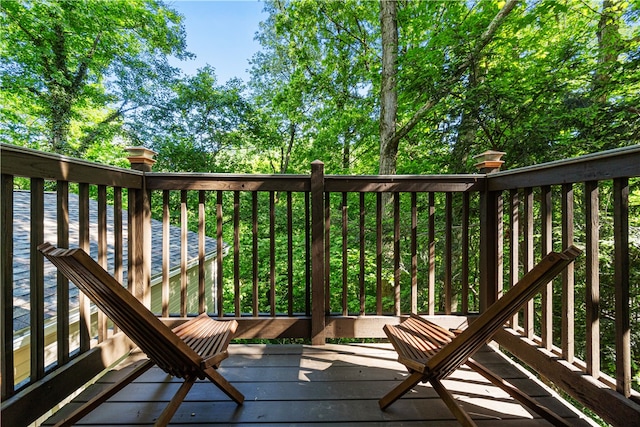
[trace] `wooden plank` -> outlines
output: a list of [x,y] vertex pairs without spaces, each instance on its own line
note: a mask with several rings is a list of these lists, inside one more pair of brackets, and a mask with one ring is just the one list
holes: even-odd
[[259,276],[258,267],[259,263],[258,250],[258,193],[253,191],[252,196],[252,288],[253,310],[253,315],[258,316],[260,308],[259,305]]
[[484,175],[420,175],[412,176],[408,175],[370,176],[363,175],[359,176],[335,176],[327,175],[325,179],[325,187],[327,192],[376,192],[380,193],[421,192],[452,192],[481,191],[484,186]]
[[287,299],[287,312],[289,316],[292,316],[294,311],[293,303],[294,299],[294,292],[293,273],[294,269],[293,262],[293,219],[292,196],[292,192],[286,192],[286,204],[287,208],[286,217],[287,221],[286,225],[287,229]]
[[382,264],[383,260],[382,253],[382,193],[377,193],[376,196],[376,314],[381,316],[383,311],[382,302]]
[[342,196],[341,210],[342,216],[341,222],[342,236],[342,314],[346,316],[348,314],[348,269],[349,265],[348,254],[348,210],[347,193],[343,191]]
[[[275,254],[276,249],[275,246],[275,194],[272,190],[269,194],[269,303],[271,316],[275,316],[276,312],[276,298],[275,267],[276,269]],[[223,243],[221,239],[219,243]]]
[[[568,363],[573,363],[575,350],[575,301],[574,271],[575,267],[571,263],[562,274],[562,354]],[[563,247],[568,247],[574,244],[574,199],[573,184],[564,184],[562,187],[562,242]]]
[[504,233],[504,198],[502,193],[497,193],[497,213],[496,217],[497,225],[496,229],[497,233],[497,237],[496,248],[497,252],[496,261],[496,284],[495,297],[497,301],[503,294],[504,289],[504,242],[505,238]]
[[[530,272],[534,265],[534,218],[533,211],[534,197],[533,188],[528,187],[524,189],[524,217],[525,222],[524,227],[524,273]],[[530,300],[524,306],[523,325],[526,337],[532,339],[534,332],[534,316],[535,312],[534,301]]]
[[146,256],[151,250],[151,237],[150,196],[147,191],[128,189],[129,200],[128,209],[129,216],[128,231],[128,268],[127,275],[128,285],[130,292],[147,306],[150,304],[150,257]]
[[393,193],[393,220],[394,232],[393,237],[394,241],[393,252],[393,260],[394,264],[393,268],[394,276],[394,312],[397,317],[401,314],[401,274],[402,272],[400,267],[401,253],[401,247],[400,243],[401,239],[400,232],[400,193]]
[[37,178],[32,178],[30,192],[31,197],[30,216],[30,259],[29,263],[30,269],[30,292],[29,296],[30,304],[30,347],[31,351],[30,362],[30,377],[32,382],[44,377],[45,367],[44,349],[45,345],[44,326],[44,260],[37,250],[37,246],[44,241],[44,180]]
[[85,161],[51,153],[47,153],[13,145],[0,144],[0,156],[2,160],[0,165],[2,174],[36,178],[55,181],[82,182],[99,185],[116,186],[140,189],[143,184],[143,172]]
[[[56,330],[57,352],[57,360],[59,365],[66,364],[69,360],[69,280],[62,274],[58,271],[56,280],[57,286],[56,294],[57,308]],[[69,248],[69,186],[67,181],[58,181],[56,185],[56,197],[57,241],[58,247]]]
[[311,248],[312,280],[312,322],[311,337],[313,345],[321,345],[325,344],[325,254],[325,216],[323,196],[324,192],[324,164],[319,161],[312,162],[311,186],[311,219],[312,239]]
[[445,239],[444,262],[444,290],[445,296],[444,311],[447,316],[452,313],[452,299],[453,295],[452,280],[452,262],[453,252],[452,248],[453,208],[453,196],[451,192],[447,192],[445,195]]
[[[510,279],[510,288],[516,285],[519,279],[519,233],[520,223],[519,219],[520,211],[520,203],[518,189],[514,189],[510,191],[510,231],[509,235],[510,255],[509,263],[510,267],[509,273]],[[518,325],[518,313],[515,313],[510,323],[512,328],[516,329]]]
[[0,262],[1,266],[0,279],[0,307],[4,307],[0,316],[0,340],[2,355],[0,363],[0,376],[1,397],[3,401],[14,393],[14,384],[15,380],[13,342],[13,310],[4,309],[13,306],[13,275],[14,239],[13,225],[14,221],[13,206],[14,202],[13,189],[13,176],[2,173],[0,177],[0,213]]
[[529,187],[537,187],[545,185],[557,185],[598,180],[604,180],[625,177],[635,177],[640,176],[640,147],[636,145],[617,149],[548,163],[494,173],[487,176],[487,186],[490,191],[498,191]]
[[328,315],[331,311],[331,260],[331,194],[327,192],[324,192],[324,299],[325,314]]
[[[552,251],[553,235],[552,237],[553,223],[553,210],[552,191],[550,186],[542,186],[540,192],[541,232],[541,255],[545,256]],[[541,308],[541,339],[545,348],[551,349],[553,342],[553,282],[549,282],[544,287],[541,293],[542,297]]]
[[[123,247],[124,243],[123,232],[123,219],[122,196],[122,188],[118,187],[114,187],[113,215],[114,215],[113,229],[114,241],[114,277],[119,283],[123,283]],[[118,329],[114,324],[112,331],[113,333],[117,333]]]
[[435,313],[435,212],[436,214],[435,205],[435,194],[431,191],[428,195],[428,315],[433,316]]
[[616,178],[614,182],[614,257],[615,307],[616,351],[616,391],[626,397],[630,397],[631,387],[631,362],[630,337],[631,333],[630,324],[630,295],[629,232],[629,178]]
[[306,192],[305,195],[305,315],[310,317],[312,304],[311,297],[312,293],[311,289],[312,277],[311,238],[311,214],[310,210],[311,198],[310,192]]
[[[359,422],[374,425],[391,422],[404,423],[408,421],[418,422],[418,425],[425,425],[425,419],[432,421],[434,426],[455,427],[457,423],[440,399],[432,399],[426,404],[417,399],[398,401],[399,409],[388,413],[380,411],[375,400],[352,400],[333,399],[322,402],[312,401],[296,402],[294,411],[290,402],[282,401],[257,401],[249,402],[239,411],[233,403],[216,402],[214,412],[210,401],[187,401],[182,404],[172,419],[171,425],[229,425],[233,424],[246,425],[270,424],[274,425],[298,425],[312,423],[327,424],[327,420],[334,420],[340,424],[329,422],[333,425],[349,426]],[[145,411],[140,411],[138,402],[108,402],[95,409],[90,416],[92,426],[113,425],[114,414],[118,414],[118,425],[151,425],[155,422],[154,415],[161,411],[166,402],[150,402],[145,405]]]
[[487,308],[497,300],[499,276],[498,271],[501,265],[499,250],[498,239],[499,232],[498,225],[498,220],[500,216],[500,194],[485,191],[480,194],[480,263],[479,267],[480,271],[480,312],[484,312]]
[[206,218],[205,209],[206,193],[203,191],[199,191],[198,196],[199,196],[198,207],[198,314],[206,312],[205,283],[205,257],[206,249],[205,245],[206,231]]
[[180,316],[185,317],[187,313],[187,288],[188,282],[187,273],[188,241],[187,237],[188,231],[187,193],[185,189],[180,192]]
[[236,317],[240,316],[241,309],[240,302],[240,193],[237,191],[234,192],[233,211],[233,270],[234,292],[234,309]]
[[284,192],[288,191],[299,192],[310,191],[310,175],[250,175],[244,174],[240,175],[226,174],[196,173],[146,173],[146,185],[149,190],[176,190],[239,191],[267,191]]
[[[461,312],[465,315],[469,313],[469,245],[469,229],[470,207],[470,197],[469,193],[462,193],[462,216],[461,220],[462,224],[461,247],[462,252],[461,267],[461,290],[462,297]],[[499,281],[500,285],[503,281]]]
[[418,299],[418,276],[417,247],[417,193],[411,193],[410,205],[411,213],[410,249],[411,264],[410,269],[411,284],[410,301],[410,307],[411,313],[417,313]]
[[170,285],[170,250],[171,246],[170,235],[170,209],[169,205],[170,201],[170,192],[167,190],[163,190],[163,207],[162,230],[162,269],[161,308],[162,316],[169,316]]
[[[233,381],[238,384],[238,389],[247,397],[247,401],[268,401],[272,402],[287,401],[292,403],[307,400],[314,401],[318,403],[325,400],[333,400],[338,397],[343,400],[365,399],[372,400],[379,398],[380,390],[384,390],[389,387],[391,381],[378,379],[366,381],[371,387],[363,387],[361,381],[318,381],[310,387],[309,381],[278,381],[284,378],[271,375],[265,379],[272,380],[270,385],[265,386],[265,381],[261,381],[262,373],[268,369],[273,371],[273,367],[263,367],[255,368],[253,360],[250,367],[246,367],[247,373],[256,375],[254,381],[249,380],[241,382]],[[151,401],[168,402],[178,388],[180,383],[172,382],[160,388],[157,382],[161,382],[166,376],[160,371],[146,376],[145,381],[140,380],[128,386],[125,392],[120,393],[110,400],[114,402],[136,401],[141,396],[148,396]],[[197,382],[187,397],[184,401],[208,401],[215,404],[225,402],[226,396],[205,382]],[[416,387],[415,392],[410,395],[412,399],[438,398],[436,394],[431,387]],[[272,358],[279,362],[288,356],[279,355]],[[80,403],[87,397],[83,396],[73,401]],[[225,373],[230,373],[235,369],[224,367]],[[301,364],[300,355],[292,359]],[[296,371],[296,366],[286,366],[291,371]],[[335,391],[340,390],[339,395]]]
[[[81,182],[78,187],[78,208],[79,214],[78,226],[79,228],[78,247],[88,252],[90,251],[90,236],[89,189],[89,185]],[[79,312],[80,318],[79,323],[80,345],[80,352],[85,352],[89,350],[91,337],[91,327],[90,304],[84,293],[79,292]]]
[[586,226],[585,261],[585,276],[586,284],[585,288],[586,320],[586,353],[585,357],[587,373],[597,378],[600,376],[600,304],[599,281],[599,195],[598,181],[590,181],[585,183],[585,222]]
[[[98,242],[98,262],[103,268],[107,269],[108,246],[107,237],[107,186],[99,185],[97,189],[98,195],[98,210],[97,214]],[[105,340],[107,336],[107,319],[101,311],[98,311],[97,327],[98,329],[98,342],[101,342]]]
[[216,310],[219,318],[224,316],[224,297],[223,274],[223,257],[224,253],[223,230],[223,195],[222,191],[218,190],[216,196],[216,277],[216,289],[217,305]]
[[360,202],[359,209],[359,286],[360,315],[364,315],[366,308],[366,299],[365,276],[365,260],[366,256],[365,241],[366,222],[365,221],[366,217],[365,204],[365,193],[359,193]]

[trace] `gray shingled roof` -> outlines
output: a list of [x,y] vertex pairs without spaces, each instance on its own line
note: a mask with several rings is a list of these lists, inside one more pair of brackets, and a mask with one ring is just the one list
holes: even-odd
[[[29,265],[30,243],[30,191],[15,190],[13,194],[14,198],[14,219],[13,223],[14,241],[13,273],[14,271],[13,324],[14,333],[29,327],[30,270]],[[45,278],[45,321],[56,315],[56,271],[53,265],[45,260],[44,274]],[[56,193],[45,192],[44,200],[45,212],[44,240],[56,244],[57,240],[56,201]],[[152,220],[152,262],[151,271],[152,277],[161,274],[162,242],[162,225],[160,221]],[[69,247],[78,247],[78,195],[69,194]],[[178,268],[180,261],[180,227],[170,227],[170,269]],[[92,257],[97,258],[97,201],[90,200],[90,250]],[[108,269],[112,274],[114,265],[113,248],[113,206],[107,206]],[[188,260],[197,259],[198,249],[198,233],[188,232]],[[126,284],[127,249],[127,212],[123,211],[123,264],[125,271],[123,281]],[[216,239],[205,237],[206,257],[216,254]],[[77,306],[77,289],[71,283],[70,288],[70,310]]]

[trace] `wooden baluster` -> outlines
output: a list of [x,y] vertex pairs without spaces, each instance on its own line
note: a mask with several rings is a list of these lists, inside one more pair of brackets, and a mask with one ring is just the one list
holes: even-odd
[[599,253],[599,190],[597,181],[590,181],[585,183],[586,243],[585,255],[586,281],[585,297],[586,309],[586,368],[588,373],[596,378],[600,377],[600,306]]

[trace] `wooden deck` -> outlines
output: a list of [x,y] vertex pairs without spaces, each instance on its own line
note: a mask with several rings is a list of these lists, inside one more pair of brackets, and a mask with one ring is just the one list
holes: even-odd
[[[243,406],[237,406],[210,383],[203,381],[196,383],[172,420],[172,426],[219,425],[256,426],[260,425],[405,426],[454,426],[459,425],[430,385],[421,385],[383,412],[378,408],[378,399],[397,384],[406,374],[404,367],[395,361],[396,355],[389,344],[362,344],[313,346],[291,345],[250,345],[232,344],[229,348],[231,356],[223,362],[219,371],[247,397]],[[104,426],[109,425],[151,425],[175,392],[180,383],[155,367],[83,419],[78,425]],[[478,374],[464,366],[443,382],[480,426],[540,426],[549,424],[524,408],[501,390],[495,387]],[[595,425],[521,368],[490,347],[486,347],[475,358],[575,425]],[[133,356],[97,382],[43,425],[51,425],[59,416],[97,392],[101,384],[117,380],[132,362]]]

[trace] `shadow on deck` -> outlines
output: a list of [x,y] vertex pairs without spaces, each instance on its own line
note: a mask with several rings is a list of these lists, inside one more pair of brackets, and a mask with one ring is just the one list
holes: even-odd
[[[313,346],[291,345],[249,345],[233,344],[229,347],[230,357],[221,364],[220,372],[244,394],[246,399],[242,406],[237,406],[210,382],[200,381],[196,383],[172,420],[171,426],[214,425],[324,425],[411,426],[457,426],[457,421],[429,385],[420,385],[384,412],[379,409],[377,400],[407,375],[404,366],[396,362],[396,354],[388,344],[362,344]],[[151,425],[181,384],[155,367],[81,420],[77,425]],[[535,426],[550,425],[473,371],[464,366],[443,382],[480,426]],[[551,390],[493,348],[485,347],[475,358],[574,425],[596,425]],[[137,356],[131,356],[42,425],[50,425],[80,402],[85,401],[98,392],[101,385],[117,380]]]

